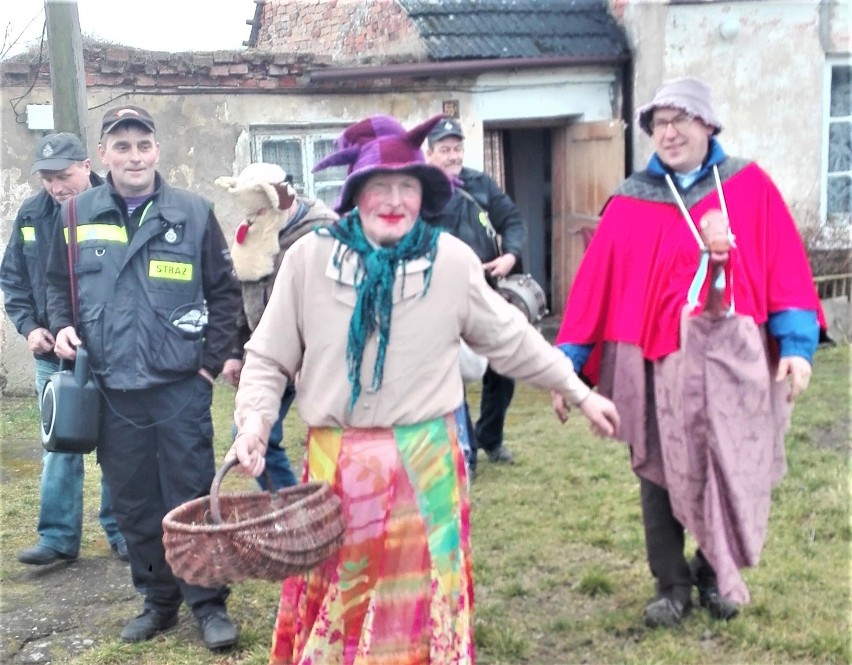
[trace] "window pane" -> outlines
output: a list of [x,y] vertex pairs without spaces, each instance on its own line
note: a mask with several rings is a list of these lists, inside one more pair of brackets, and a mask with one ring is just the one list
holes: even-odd
[[[347,166],[336,166],[314,173],[314,179],[316,183],[332,181],[341,181],[345,179],[347,171]],[[335,151],[334,139],[316,139],[313,144],[314,159],[313,164],[315,164],[328,155]]]
[[852,122],[845,121],[831,123],[829,127],[829,140],[828,171],[832,173],[852,170]]
[[261,158],[263,162],[281,165],[287,175],[292,177],[293,186],[300,192],[304,192],[304,175],[301,140],[297,139],[271,139],[262,141],[261,152]]
[[838,175],[834,176],[829,176],[827,184],[827,211],[829,215],[852,212],[852,176],[848,175]]
[[831,86],[830,117],[842,117],[852,115],[852,67],[848,66],[836,66],[832,67]]
[[332,208],[335,204],[342,185],[342,181],[341,183],[327,184],[317,185],[315,194],[315,198],[319,199],[327,204]]

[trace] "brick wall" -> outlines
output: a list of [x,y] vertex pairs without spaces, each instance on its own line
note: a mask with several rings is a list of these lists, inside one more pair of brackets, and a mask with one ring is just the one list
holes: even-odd
[[[252,89],[267,90],[304,87],[308,82],[303,75],[308,68],[330,64],[329,57],[304,54],[260,52],[255,50],[234,52],[228,51],[184,53],[155,52],[116,46],[87,45],[84,54],[87,87],[103,86],[132,88],[139,92],[151,90],[199,88]],[[38,72],[37,85],[50,86],[49,64],[18,60],[0,63],[1,85],[11,87],[29,85]]]
[[425,60],[426,54],[425,46],[410,19],[394,0],[268,0],[264,6],[262,23],[258,37],[257,48],[266,51],[285,51],[293,53],[327,53],[335,64],[349,63],[396,62]]

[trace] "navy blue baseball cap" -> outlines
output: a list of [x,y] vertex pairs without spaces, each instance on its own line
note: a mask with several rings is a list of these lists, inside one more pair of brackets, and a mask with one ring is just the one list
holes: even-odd
[[74,163],[84,161],[88,158],[86,150],[79,138],[74,133],[62,132],[48,135],[42,138],[38,143],[35,150],[35,160],[31,169],[31,175],[41,171],[60,171],[66,169]]
[[444,117],[434,127],[427,136],[427,140],[430,147],[435,143],[445,138],[452,136],[460,139],[464,139],[464,135],[460,123],[456,119],[448,117]]

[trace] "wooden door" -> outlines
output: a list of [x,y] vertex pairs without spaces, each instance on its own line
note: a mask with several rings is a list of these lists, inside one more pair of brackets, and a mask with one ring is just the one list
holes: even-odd
[[586,123],[576,123],[553,130],[552,173],[552,203],[553,207],[551,281],[552,296],[551,309],[554,314],[561,314],[574,277],[588,241],[599,221],[600,211],[613,191],[625,178],[624,123],[619,119]]
[[501,189],[505,191],[505,168],[503,150],[503,138],[501,130],[486,130],[484,132],[484,166],[483,171],[491,177],[498,185]]

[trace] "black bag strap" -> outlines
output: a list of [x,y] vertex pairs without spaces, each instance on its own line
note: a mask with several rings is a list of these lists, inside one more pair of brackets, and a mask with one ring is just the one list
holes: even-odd
[[478,220],[492,244],[496,256],[501,256],[503,253],[499,241],[497,232],[490,220],[489,214],[477,200],[474,196],[461,187],[456,187],[455,191],[474,204],[479,211]]
[[70,289],[71,293],[72,317],[74,328],[78,329],[79,308],[76,277],[75,269],[78,262],[77,223],[76,197],[72,197],[69,202],[67,213],[67,217],[68,239],[67,243]]

